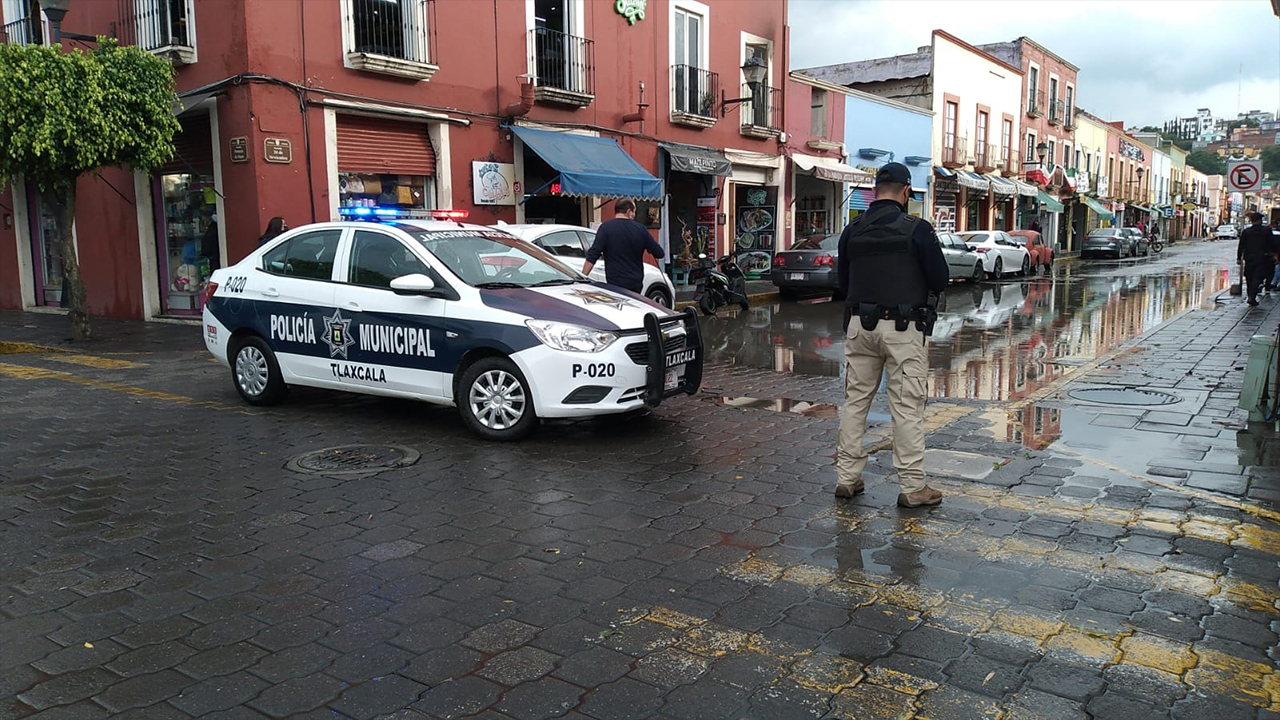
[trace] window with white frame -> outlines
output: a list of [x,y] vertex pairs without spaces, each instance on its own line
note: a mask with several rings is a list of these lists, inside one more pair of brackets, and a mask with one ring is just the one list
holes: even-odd
[[1026,152],[1024,158],[1024,162],[1029,162],[1038,157],[1036,152],[1037,138],[1035,131],[1028,131],[1026,138]]
[[1032,64],[1029,69],[1028,80],[1028,93],[1027,106],[1034,114],[1040,110],[1038,100],[1039,78],[1039,68]]
[[153,51],[178,50],[195,47],[194,0],[134,0],[131,20],[134,34],[133,42],[142,50]]
[[1051,170],[1055,167],[1056,157],[1056,140],[1050,137],[1047,141],[1047,146],[1046,167]]
[[753,88],[747,84],[745,72],[739,71],[738,76],[741,87],[741,97],[752,97],[751,101],[743,104],[741,112],[741,125],[776,130],[779,124],[777,103],[781,102],[781,97],[772,86],[772,43],[768,39],[743,33],[743,65],[752,60],[768,69],[764,75],[765,79]]
[[672,33],[671,40],[673,111],[710,117],[715,101],[714,74],[707,69],[709,23],[708,18],[709,9],[700,3],[682,2],[672,4]]
[[345,43],[349,64],[359,68],[417,77],[421,71],[429,77],[426,67],[432,65],[428,21],[428,0],[343,0]]
[[1074,117],[1074,86],[1067,84],[1065,90],[1065,112],[1064,116],[1066,125],[1072,125]]
[[1012,172],[1017,169],[1010,167],[1011,159],[1011,153],[1013,138],[1013,121],[1005,118],[1002,123],[1001,146],[1001,158],[1005,165],[1006,172]]
[[38,14],[31,12],[36,8],[27,0],[4,0],[0,6],[0,20],[3,24],[3,33],[0,37],[0,42],[19,45],[49,44],[49,24],[42,11]]
[[827,135],[827,126],[828,110],[827,106],[828,94],[825,89],[814,87],[811,94],[811,133],[814,138],[825,139]]

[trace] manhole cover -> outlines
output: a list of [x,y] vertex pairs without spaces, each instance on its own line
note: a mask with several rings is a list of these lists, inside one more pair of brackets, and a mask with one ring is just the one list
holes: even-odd
[[408,447],[380,445],[346,445],[322,449],[301,455],[288,462],[286,468],[299,472],[326,475],[351,475],[375,473],[411,465],[417,462],[421,453]]
[[1074,399],[1090,402],[1104,404],[1134,406],[1153,406],[1168,405],[1181,402],[1182,398],[1166,392],[1137,388],[1127,387],[1123,388],[1087,388],[1069,392],[1068,396]]

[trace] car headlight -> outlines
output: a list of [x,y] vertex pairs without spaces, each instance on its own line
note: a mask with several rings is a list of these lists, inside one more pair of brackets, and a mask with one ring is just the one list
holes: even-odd
[[593,353],[603,351],[617,340],[617,334],[610,332],[571,324],[540,320],[527,320],[526,325],[542,343],[556,350]]

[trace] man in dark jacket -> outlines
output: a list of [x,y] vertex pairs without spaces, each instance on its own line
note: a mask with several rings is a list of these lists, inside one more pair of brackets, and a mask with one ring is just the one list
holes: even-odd
[[1263,216],[1257,212],[1253,212],[1248,215],[1251,225],[1239,234],[1237,253],[1237,264],[1243,264],[1243,274],[1247,287],[1247,301],[1250,306],[1258,306],[1257,296],[1265,279],[1265,275],[1271,271],[1273,262],[1272,256],[1273,238],[1271,231],[1262,224]]
[[596,262],[603,256],[607,263],[605,270],[607,283],[638,293],[643,291],[643,275],[644,255],[646,251],[660,260],[664,255],[664,250],[653,239],[648,230],[634,219],[636,215],[636,205],[634,201],[624,198],[615,202],[614,208],[616,215],[614,219],[602,223],[597,230],[595,241],[587,253],[582,273],[589,275]]
[[893,422],[893,460],[900,489],[898,504],[906,508],[940,504],[943,495],[926,485],[924,469],[924,421],[927,363],[925,336],[931,331],[937,294],[945,290],[950,273],[931,223],[905,214],[911,191],[911,175],[906,166],[895,162],[884,165],[876,174],[876,199],[864,214],[846,227],[839,240],[838,271],[840,290],[846,296],[845,397],[838,444],[836,497],[850,497],[864,490],[863,472],[868,460],[863,444],[867,415],[883,372],[888,371],[887,391]]

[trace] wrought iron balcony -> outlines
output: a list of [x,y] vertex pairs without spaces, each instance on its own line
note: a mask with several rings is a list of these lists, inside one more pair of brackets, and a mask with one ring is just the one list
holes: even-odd
[[968,137],[946,134],[944,138],[943,149],[943,165],[948,168],[965,166],[968,162]]
[[433,32],[436,26],[433,0],[348,0],[344,21],[351,40],[347,54],[347,65],[356,69],[379,72],[427,81],[438,68],[434,55],[436,44]]
[[1065,113],[1065,103],[1060,100],[1052,100],[1049,104],[1048,109],[1049,113],[1048,120],[1050,124],[1058,124],[1063,122]]
[[1040,117],[1044,115],[1046,103],[1043,90],[1034,90],[1030,92],[1027,101],[1027,114],[1032,117]]
[[988,143],[976,142],[974,162],[975,168],[980,172],[988,172],[994,169],[999,161],[1000,157],[999,153],[1000,149],[996,144]]
[[673,122],[701,127],[709,127],[715,123],[715,105],[719,98],[719,78],[717,73],[693,66],[680,64],[671,66],[671,113]]
[[25,45],[34,45],[45,44],[48,37],[47,24],[32,17],[26,17],[4,24],[0,29],[0,41],[6,44]]
[[594,96],[594,44],[591,40],[543,27],[530,29],[529,42],[537,99],[544,101],[581,106],[589,105]]
[[753,87],[749,84],[744,84],[741,89],[741,97],[750,98],[740,105],[740,121],[741,133],[749,135],[774,135],[781,130],[781,112],[782,90],[760,84]]

